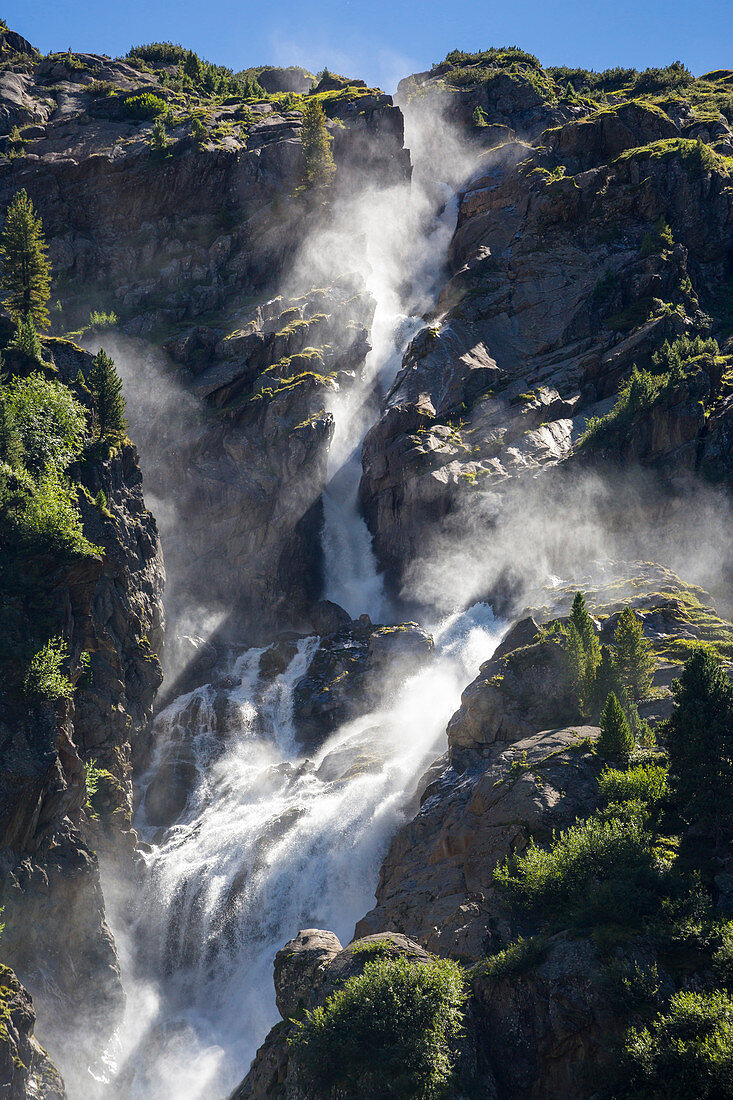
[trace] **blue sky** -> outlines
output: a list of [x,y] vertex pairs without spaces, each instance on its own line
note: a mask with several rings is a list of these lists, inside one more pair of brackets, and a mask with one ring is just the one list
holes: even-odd
[[545,65],[564,64],[600,69],[617,64],[641,68],[681,59],[697,74],[716,68],[733,67],[733,3],[729,0],[602,0],[569,0],[560,4],[541,0],[505,0],[500,5],[483,0],[427,0],[411,3],[406,0],[278,0],[245,4],[236,0],[177,0],[124,0],[92,3],[80,0],[5,0],[0,11],[7,23],[45,52],[64,49],[120,55],[135,43],[163,40],[180,42],[206,58],[237,70],[256,64],[300,64],[315,70],[324,67],[359,77],[392,91],[401,76],[428,68],[453,48],[475,50],[494,45],[516,44],[536,54]]

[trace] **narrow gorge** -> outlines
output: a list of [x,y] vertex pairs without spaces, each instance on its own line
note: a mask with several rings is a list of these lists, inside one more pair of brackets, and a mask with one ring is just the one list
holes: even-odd
[[[3,23],[0,33],[0,207],[3,211],[0,412],[0,576],[3,622],[0,716],[1,1094],[13,1100],[343,1100],[354,1097],[532,1100],[733,1097],[733,636],[731,491],[733,467],[733,71],[548,69],[518,47],[452,52],[428,71],[404,76],[394,97],[349,76],[265,66],[235,74],[169,42],[135,47],[123,58],[69,52],[45,55]],[[14,224],[24,218],[37,272],[29,306],[13,307]]]

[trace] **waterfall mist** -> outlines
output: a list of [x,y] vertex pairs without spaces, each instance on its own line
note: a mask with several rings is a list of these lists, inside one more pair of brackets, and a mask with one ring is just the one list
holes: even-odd
[[[465,611],[441,608],[426,623],[435,638],[435,657],[426,668],[392,667],[381,698],[362,716],[346,723],[306,757],[294,734],[293,690],[306,671],[319,639],[302,637],[286,668],[270,680],[259,673],[263,650],[231,646],[206,685],[173,699],[156,719],[150,768],[138,781],[139,809],[135,824],[148,845],[142,886],[131,889],[102,868],[109,919],[118,945],[128,1003],[124,1021],[92,1075],[103,1100],[202,1100],[223,1094],[239,1081],[277,1015],[271,967],[276,951],[303,926],[332,928],[345,944],[372,903],[381,861],[427,766],[444,750],[446,724],[459,704],[461,692],[495,648],[504,629],[487,604],[478,602]],[[375,304],[370,350],[362,376],[332,395],[328,409],[335,421],[324,495],[324,595],[357,616],[366,613],[376,622],[394,621],[358,504],[361,446],[399,369],[406,345],[432,315],[457,217],[457,195],[475,159],[429,103],[419,102],[406,110],[407,144],[415,150],[413,183],[386,187],[342,176],[327,219],[301,249],[281,290],[288,298],[356,272]],[[163,539],[177,626],[205,636],[215,629],[223,609],[186,603],[186,588],[177,575],[178,529],[185,520],[179,504],[180,460],[191,425],[200,426],[200,406],[178,388],[169,364],[132,341],[104,341],[121,369]],[[148,820],[148,794],[164,772],[169,752],[184,745],[194,774],[192,793],[175,824],[167,829]],[[89,1100],[91,1079],[71,1075],[71,1100]]]
[[236,685],[224,691],[230,705],[224,735],[214,713],[214,691],[209,685],[175,701],[158,718],[159,744],[188,726],[196,713],[195,753],[201,778],[185,815],[149,853],[146,885],[136,918],[128,928],[115,930],[131,969],[125,975],[130,999],[125,1023],[110,1054],[117,1064],[112,1094],[138,1100],[202,1100],[229,1090],[242,1076],[269,1027],[277,1021],[271,963],[278,948],[302,927],[326,927],[348,943],[358,920],[370,906],[382,856],[401,819],[417,778],[442,749],[446,724],[459,702],[461,691],[482,661],[489,658],[504,629],[485,604],[439,622],[435,629],[437,658],[416,674],[405,668],[400,686],[375,709],[339,729],[319,750],[305,760],[294,739],[291,692],[306,668],[318,639],[305,639],[286,671],[260,692],[256,673],[262,650],[250,650],[233,659],[227,675]]

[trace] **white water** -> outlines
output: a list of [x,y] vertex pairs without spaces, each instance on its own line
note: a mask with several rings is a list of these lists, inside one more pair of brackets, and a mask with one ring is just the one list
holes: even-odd
[[292,689],[304,673],[318,639],[304,640],[290,665],[258,699],[256,670],[262,650],[249,651],[235,661],[230,674],[237,683],[225,691],[231,716],[225,749],[217,758],[213,690],[206,686],[172,703],[158,720],[161,740],[179,733],[194,702],[198,703],[195,746],[202,777],[191,806],[149,858],[149,877],[136,922],[120,939],[130,953],[124,961],[130,998],[125,1024],[109,1057],[116,1061],[120,1094],[133,1100],[202,1100],[223,1095],[240,1080],[264,1035],[277,1018],[272,979],[273,954],[302,927],[333,929],[346,944],[357,920],[371,907],[379,866],[417,779],[443,748],[445,725],[459,703],[462,688],[493,650],[502,630],[487,605],[478,604],[465,613],[448,618],[435,628],[437,659],[416,674],[406,673],[400,686],[379,708],[341,728],[308,762],[302,759],[292,733]]
[[[168,831],[146,829],[143,817],[137,824],[152,843],[143,897],[115,906],[111,882],[104,885],[120,954],[128,1002],[124,1024],[94,1073],[109,1100],[216,1100],[240,1081],[269,1027],[277,1020],[271,966],[276,951],[303,926],[330,928],[347,944],[358,920],[373,905],[379,867],[425,768],[445,749],[445,726],[459,704],[461,691],[494,650],[503,629],[486,605],[478,604],[433,625],[436,658],[418,671],[405,667],[376,709],[339,729],[308,761],[293,737],[292,692],[307,668],[318,639],[303,639],[285,672],[267,686],[259,682],[260,649],[233,656],[218,688],[211,684],[176,700],[157,719],[157,752],[151,776],[171,741],[190,744],[197,766],[198,784],[180,821]],[[371,351],[360,383],[335,395],[331,409],[336,419],[324,503],[325,596],[344,606],[354,618],[366,611],[375,623],[392,617],[357,500],[362,442],[401,364],[402,355],[433,299],[457,217],[456,185],[464,168],[448,149],[444,158],[455,177],[444,183],[428,161],[419,166],[412,189],[400,187],[359,196],[335,212],[330,241],[314,242],[314,250],[330,251],[336,240],[337,263],[349,270],[349,237],[355,223],[362,231],[362,273],[376,302]],[[83,1084],[70,1095],[79,1100],[90,1095]]]
[[[372,549],[370,535],[358,505],[362,442],[401,366],[403,355],[410,341],[424,325],[423,315],[432,304],[436,285],[457,220],[458,204],[454,193],[446,182],[438,185],[444,204],[433,217],[433,200],[418,182],[408,191],[400,186],[379,194],[371,193],[367,196],[372,234],[367,237],[365,278],[367,289],[374,296],[376,307],[371,333],[372,347],[358,385],[334,394],[329,406],[336,423],[328,461],[328,482],[324,495],[324,549],[325,597],[343,606],[353,618],[367,612],[375,623],[392,617]],[[356,210],[340,216],[348,224],[366,202],[360,198]],[[408,294],[401,293],[407,271],[412,275]]]

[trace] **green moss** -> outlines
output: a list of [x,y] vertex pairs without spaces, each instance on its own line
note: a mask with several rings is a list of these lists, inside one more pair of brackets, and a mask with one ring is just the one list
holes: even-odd
[[721,155],[710,146],[701,141],[683,138],[670,138],[656,141],[646,145],[626,150],[617,158],[616,163],[623,163],[633,160],[658,160],[670,157],[679,158],[688,171],[718,171],[727,175],[733,170],[733,158]]
[[547,942],[544,937],[536,936],[525,939],[521,937],[506,948],[497,953],[482,960],[474,966],[471,972],[472,976],[493,981],[497,981],[510,977],[515,977],[532,969],[542,962],[547,953]]

